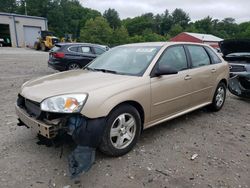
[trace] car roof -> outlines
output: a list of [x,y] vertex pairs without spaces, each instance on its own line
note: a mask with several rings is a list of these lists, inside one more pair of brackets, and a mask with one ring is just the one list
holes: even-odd
[[162,47],[165,46],[169,46],[179,44],[187,44],[196,45],[205,46],[209,46],[206,44],[201,43],[185,42],[146,42],[142,43],[136,43],[121,45],[124,46],[158,46]]
[[87,43],[58,43],[55,45],[62,46],[74,46],[83,45],[94,46],[101,47],[104,48],[109,46],[99,44]]

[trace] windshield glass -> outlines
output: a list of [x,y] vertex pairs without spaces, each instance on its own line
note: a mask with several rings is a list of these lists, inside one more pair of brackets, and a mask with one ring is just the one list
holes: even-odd
[[95,71],[99,71],[112,73],[138,76],[142,76],[154,57],[157,53],[161,47],[159,46],[121,46],[112,49],[99,57],[86,67],[86,69]]

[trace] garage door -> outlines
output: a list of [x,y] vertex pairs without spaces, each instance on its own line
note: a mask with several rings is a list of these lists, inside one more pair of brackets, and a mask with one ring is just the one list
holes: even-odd
[[28,47],[33,47],[35,42],[40,35],[39,33],[41,30],[41,28],[40,27],[24,26],[24,34],[25,46]]

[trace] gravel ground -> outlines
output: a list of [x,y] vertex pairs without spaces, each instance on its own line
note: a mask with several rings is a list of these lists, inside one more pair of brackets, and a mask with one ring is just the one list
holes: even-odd
[[[71,180],[67,175],[67,157],[74,148],[74,144],[70,143],[64,146],[62,158],[60,158],[61,148],[51,147],[36,144],[37,138],[35,134],[28,129],[16,126],[17,120],[14,108],[17,94],[22,83],[32,78],[54,73],[55,71],[47,67],[48,52],[38,52],[28,49],[0,48],[0,120],[0,187],[18,187],[22,188],[35,187],[99,187],[107,188],[112,187],[177,187],[181,188],[188,187],[233,187],[250,187],[250,101],[241,99],[229,94],[224,107],[220,112],[212,113],[205,109],[201,109],[176,119],[144,131],[136,147],[127,155],[117,158],[111,158],[97,152],[97,159],[91,170],[86,174],[81,175],[77,180]],[[193,161],[191,157],[195,154],[199,154]]]

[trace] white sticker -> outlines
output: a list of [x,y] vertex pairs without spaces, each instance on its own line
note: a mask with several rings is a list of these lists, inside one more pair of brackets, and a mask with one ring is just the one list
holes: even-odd
[[136,50],[136,52],[145,53],[150,53],[154,51],[155,50],[157,49],[155,48],[140,48]]

